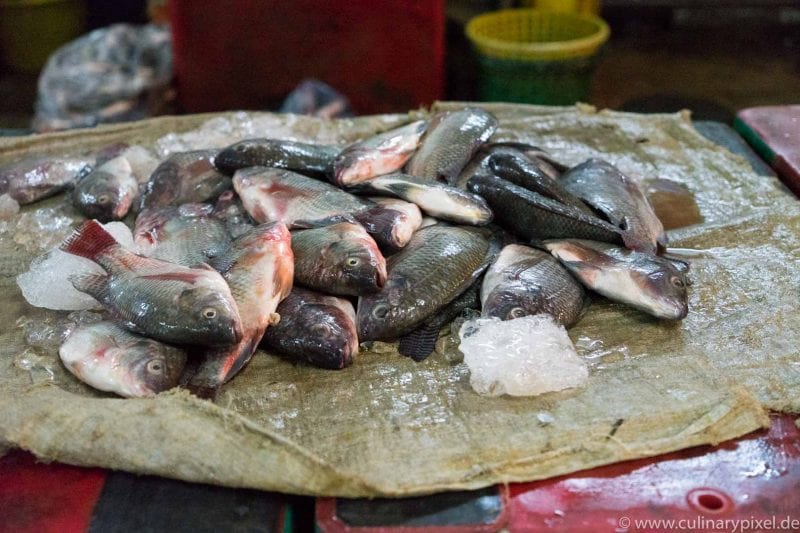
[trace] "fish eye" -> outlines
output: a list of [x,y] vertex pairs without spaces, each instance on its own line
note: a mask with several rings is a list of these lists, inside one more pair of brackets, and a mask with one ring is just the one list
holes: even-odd
[[311,332],[315,335],[322,336],[326,336],[331,333],[331,329],[329,325],[323,323],[319,323],[311,326]]
[[217,310],[212,307],[208,307],[208,308],[203,309],[202,314],[203,317],[208,319],[212,319],[216,317],[217,315]]
[[146,367],[149,373],[159,374],[164,371],[164,367],[163,363],[159,360],[152,360],[147,363]]
[[102,194],[97,197],[97,199],[98,203],[102,204],[106,204],[110,202],[110,198],[108,194]]
[[670,279],[671,284],[676,287],[681,288],[685,287],[685,284],[683,280],[682,280],[677,276],[672,276]]
[[512,319],[519,318],[526,316],[526,313],[524,309],[520,307],[514,307],[509,311],[508,316],[508,317]]
[[376,319],[381,319],[387,316],[389,308],[387,304],[379,304],[373,309],[372,313],[373,317],[378,318]]
[[359,265],[360,263],[360,259],[356,257],[351,257],[347,258],[346,263],[349,266],[354,267]]

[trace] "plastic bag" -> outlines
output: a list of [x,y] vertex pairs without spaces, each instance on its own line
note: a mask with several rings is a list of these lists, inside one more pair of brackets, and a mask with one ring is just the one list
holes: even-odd
[[39,78],[35,117],[32,126],[37,132],[91,126],[105,122],[117,122],[141,119],[166,112],[173,97],[170,83],[172,76],[172,58],[171,33],[167,27],[152,24],[140,26],[118,24],[96,30],[63,46],[50,57]]

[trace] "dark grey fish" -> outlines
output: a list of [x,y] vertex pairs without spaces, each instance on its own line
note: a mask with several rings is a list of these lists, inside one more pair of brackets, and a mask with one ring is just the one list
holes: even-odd
[[480,309],[480,302],[479,291],[481,283],[479,278],[465,291],[443,309],[431,317],[416,329],[410,333],[400,338],[397,352],[418,362],[427,358],[434,350],[439,336],[440,330],[467,309]]
[[10,164],[0,168],[0,195],[7,194],[21,205],[32,203],[64,191],[71,184],[91,171],[92,167],[89,161],[80,158],[60,157],[33,157]]
[[278,306],[277,311],[281,318],[279,323],[267,329],[261,344],[268,350],[296,362],[303,362],[326,369],[340,369],[350,365],[358,352],[358,340],[355,319],[355,312],[351,303],[344,299],[322,294],[296,287],[284,301]]
[[480,108],[468,108],[460,111],[439,114],[434,116],[419,148],[406,165],[406,172],[411,175],[431,180],[442,179],[452,185],[464,167],[483,143],[487,142],[497,128],[498,122],[494,116]]
[[226,190],[231,188],[231,181],[229,177],[219,172],[214,165],[217,150],[199,150],[172,154],[166,159],[154,170],[147,183],[141,199],[141,208],[145,208],[181,205],[185,203],[199,203],[214,199]]
[[601,159],[593,158],[571,169],[562,176],[561,181],[565,188],[604,215],[611,223],[619,228],[626,247],[646,253],[655,253],[666,246],[667,238],[662,224],[657,217],[640,187],[631,179],[621,173],[615,166]]
[[644,311],[656,317],[668,319],[683,319],[688,313],[687,279],[684,272],[668,259],[598,242],[578,240],[546,241],[543,245],[574,275],[587,287],[615,301],[623,303]]
[[381,291],[375,294],[361,297],[358,304],[358,327],[360,340],[393,340],[412,331],[422,322],[438,312],[463,292],[485,269],[492,258],[490,240],[486,233],[477,229],[443,225],[433,225],[418,231],[405,248],[387,260],[388,276],[387,281]]
[[259,138],[246,140],[236,143],[222,150],[215,159],[215,166],[225,174],[233,175],[237,170],[255,166],[279,168],[301,172],[305,174],[330,175],[333,171],[334,160],[343,149],[339,146],[320,145],[284,140]]
[[115,220],[122,220],[128,213],[139,192],[138,184],[133,174],[131,166],[125,157],[116,157],[105,162],[85,176],[79,179],[72,193],[72,203],[84,216],[104,222]]
[[547,151],[539,147],[527,143],[504,141],[490,144],[487,148],[511,148],[519,151],[526,155],[540,170],[554,179],[558,179],[561,175],[569,169],[569,167],[557,160]]
[[371,180],[353,185],[347,189],[365,194],[388,195],[399,198],[415,204],[425,213],[439,219],[463,224],[476,225],[486,225],[492,220],[492,211],[483,198],[457,188],[442,183],[404,174],[396,173],[377,177]]
[[369,138],[351,145],[342,151],[335,159],[334,166],[333,182],[338,185],[343,186],[371,179],[377,176],[395,172],[401,169],[417,148],[421,137],[427,126],[427,121],[417,121],[412,123]]
[[549,254],[526,246],[512,244],[505,247],[485,274],[481,290],[481,300],[482,314],[488,317],[495,317],[505,320],[543,313],[551,315],[555,321],[567,327],[573,325],[582,315],[589,302],[585,292],[581,286],[564,267]]
[[258,223],[274,221],[284,222],[291,229],[314,227],[351,219],[354,215],[374,207],[373,203],[350,194],[328,183],[322,182],[294,172],[277,168],[255,167],[237,171],[233,178],[234,187],[249,215]]
[[563,238],[584,238],[610,242],[621,242],[620,230],[607,222],[577,209],[528,190],[498,177],[477,175],[470,179],[468,186],[471,191],[485,198],[495,213],[495,223],[514,234],[530,242],[542,239]]
[[185,204],[179,207],[170,206],[143,210],[137,217],[133,233],[135,243],[142,254],[149,257],[185,266],[196,266],[222,254],[227,251],[230,246],[232,238],[223,221],[214,216],[212,206],[208,204]]
[[558,201],[566,205],[572,206],[589,214],[593,214],[589,207],[576,196],[567,190],[561,183],[544,172],[529,159],[524,153],[509,147],[495,147],[491,152],[486,163],[486,168],[490,173],[527,189]]

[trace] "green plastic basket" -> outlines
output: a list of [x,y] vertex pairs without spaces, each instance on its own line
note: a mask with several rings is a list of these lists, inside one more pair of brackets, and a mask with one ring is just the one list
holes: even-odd
[[588,98],[592,78],[600,50],[610,34],[607,24],[596,16],[586,14],[540,11],[533,9],[513,9],[484,14],[473,19],[467,26],[466,32],[477,52],[481,70],[480,83],[481,98],[486,101],[501,101],[555,105],[568,105]]

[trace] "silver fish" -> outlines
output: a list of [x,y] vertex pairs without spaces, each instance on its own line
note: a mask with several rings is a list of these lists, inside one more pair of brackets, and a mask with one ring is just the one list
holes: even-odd
[[301,288],[294,288],[291,293],[278,307],[277,311],[282,317],[277,325],[268,328],[261,344],[269,350],[293,361],[302,361],[318,367],[330,369],[340,369],[350,365],[358,352],[358,342],[355,311],[351,303],[344,299],[317,293]]
[[627,304],[660,318],[671,319],[683,319],[688,313],[687,279],[684,271],[667,259],[603,243],[579,240],[566,240],[562,241],[548,241],[543,244],[555,257],[587,287],[615,301]]
[[141,199],[141,209],[148,208],[170,206],[177,206],[187,203],[198,203],[212,200],[231,187],[231,179],[222,173],[213,165],[217,154],[216,150],[198,150],[172,154],[166,159],[154,170],[147,183]]
[[134,175],[130,164],[125,157],[121,156],[106,161],[78,181],[72,194],[73,205],[83,214],[89,218],[94,218],[104,222],[115,220],[122,220],[128,213],[139,192],[138,184]]
[[371,180],[351,186],[348,190],[364,193],[382,195],[389,195],[414,203],[425,213],[439,219],[463,224],[476,225],[486,225],[492,220],[492,211],[484,199],[476,195],[442,183],[404,174],[396,173],[391,175],[380,176]]
[[459,111],[439,114],[434,116],[418,150],[406,165],[406,173],[430,180],[442,179],[448,183],[453,184],[461,171],[483,143],[487,142],[497,128],[498,122],[494,116],[480,108],[469,108]]
[[72,276],[70,280],[77,290],[87,293],[96,299],[129,329],[167,343],[209,345],[228,345],[240,341],[242,337],[241,319],[227,283],[220,274],[206,265],[194,269],[137,255],[125,249],[96,221],[88,220],[62,244],[61,249],[68,253],[92,260],[105,270],[106,274],[88,274]]
[[522,245],[511,244],[503,248],[498,257],[485,274],[481,290],[481,300],[482,314],[488,317],[496,317],[505,320],[543,313],[551,315],[555,321],[569,328],[580,318],[588,302],[585,292],[579,283],[548,253]]
[[237,171],[233,178],[234,187],[249,215],[258,223],[277,221],[285,223],[290,229],[314,227],[337,221],[345,220],[374,206],[371,202],[359,198],[341,190],[331,184],[322,182],[291,171],[275,168],[253,167]]
[[21,205],[29,204],[61,192],[79,178],[89,173],[92,167],[89,161],[80,158],[60,157],[34,157],[13,163],[0,168],[0,195],[7,194]]
[[213,207],[208,204],[185,204],[178,207],[171,206],[145,209],[137,217],[133,234],[135,243],[142,254],[149,257],[185,266],[194,266],[204,263],[228,250],[232,239],[223,221],[214,216]]
[[619,228],[626,247],[646,253],[655,253],[666,246],[667,238],[663,227],[638,184],[620,172],[615,166],[601,159],[592,158],[566,172],[560,179],[566,189],[603,214],[611,223]]
[[129,332],[113,323],[105,321],[83,326],[73,331],[59,349],[59,355],[65,367],[80,380],[99,390],[113,392],[125,397],[148,397],[176,386],[187,359],[186,351]]
[[343,186],[368,180],[377,176],[394,172],[400,170],[418,147],[420,139],[426,128],[428,122],[420,120],[412,123],[369,138],[351,145],[344,149],[335,159],[334,166],[333,183]]

